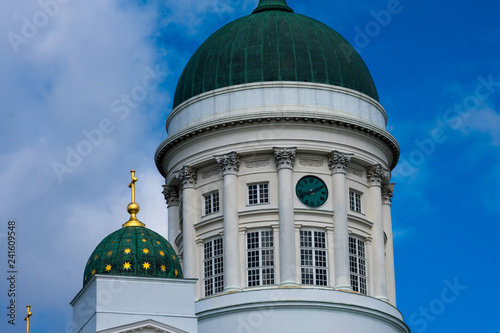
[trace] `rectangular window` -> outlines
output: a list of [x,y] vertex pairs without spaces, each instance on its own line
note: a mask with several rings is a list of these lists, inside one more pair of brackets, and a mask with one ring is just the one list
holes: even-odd
[[327,286],[327,262],[326,239],[325,232],[318,231],[300,230],[300,244],[301,266],[301,278],[302,284],[309,285]]
[[218,238],[204,243],[204,276],[205,296],[208,296],[222,292],[224,288],[223,271],[223,242],[222,238]]
[[204,195],[205,209],[205,214],[203,215],[208,215],[214,213],[219,212],[219,193],[220,192],[217,191]]
[[349,192],[349,196],[350,210],[356,212],[361,213],[361,194],[358,192],[350,190]]
[[249,205],[264,204],[269,203],[269,187],[268,183],[262,183],[264,184],[259,184],[249,185],[248,188],[248,201]]
[[247,271],[248,285],[249,287],[265,285],[274,285],[274,249],[273,230],[268,231],[259,231],[247,233]]
[[349,236],[350,277],[351,285],[354,291],[359,293],[365,295],[367,294],[366,261],[365,249],[364,242],[358,239]]

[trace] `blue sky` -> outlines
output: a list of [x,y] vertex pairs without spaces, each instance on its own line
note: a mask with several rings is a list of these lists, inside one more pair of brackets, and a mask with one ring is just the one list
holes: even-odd
[[[24,305],[33,305],[32,333],[66,333],[72,319],[69,303],[81,287],[84,264],[97,243],[127,220],[129,169],[137,169],[137,200],[141,206],[140,219],[155,231],[166,234],[166,209],[161,191],[162,178],[155,169],[153,157],[156,148],[166,137],[164,126],[177,79],[190,56],[209,35],[224,24],[251,12],[257,4],[257,0],[114,1],[41,1],[22,1],[6,0],[0,14],[0,87],[2,120],[0,124],[0,171],[2,212],[0,216],[0,309],[0,332],[24,332]],[[308,1],[289,0],[288,4],[296,11],[324,22],[339,32],[356,47],[369,67],[388,115],[388,129],[399,141],[402,153],[400,163],[393,173],[393,181],[397,183],[393,204],[393,215],[398,306],[413,332],[473,332],[500,333],[500,324],[497,313],[499,265],[495,235],[499,233],[500,199],[500,61],[500,24],[498,20],[500,5],[492,0],[478,2],[445,0],[438,2],[428,0]],[[17,231],[17,326],[7,325],[5,312],[8,302],[6,233],[8,220],[15,220]],[[127,111],[117,112],[117,105],[124,105],[124,96],[138,90],[146,92],[141,102],[128,106]],[[86,153],[79,158],[71,155],[77,148]],[[94,135],[91,146],[82,143]],[[143,89],[145,79],[151,88]]]

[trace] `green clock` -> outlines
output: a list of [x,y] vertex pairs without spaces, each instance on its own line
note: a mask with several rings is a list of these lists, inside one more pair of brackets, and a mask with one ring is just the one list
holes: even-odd
[[301,178],[298,182],[296,186],[296,194],[299,200],[304,204],[310,207],[318,207],[323,205],[326,201],[328,197],[328,192],[326,184],[319,178],[315,176],[309,175]]

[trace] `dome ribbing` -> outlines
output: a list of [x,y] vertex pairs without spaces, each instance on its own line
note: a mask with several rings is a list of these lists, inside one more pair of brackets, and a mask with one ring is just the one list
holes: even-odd
[[378,101],[378,94],[368,68],[355,49],[338,33],[326,25],[311,18],[295,13],[287,6],[285,1],[273,0],[261,0],[258,7],[252,14],[236,20],[224,26],[208,38],[193,55],[179,78],[174,98],[174,108],[190,98],[215,89],[247,83],[277,81],[309,82],[333,85],[352,89],[365,94]]

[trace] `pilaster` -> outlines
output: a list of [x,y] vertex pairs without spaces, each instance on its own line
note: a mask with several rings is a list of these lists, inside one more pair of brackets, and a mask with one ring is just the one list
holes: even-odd
[[235,151],[230,153],[214,156],[223,173],[223,219],[224,235],[223,239],[224,247],[224,272],[225,292],[240,291],[241,289],[240,258],[239,251],[238,208],[237,174],[240,165],[239,156]]
[[382,208],[382,194],[381,189],[382,183],[390,178],[390,171],[379,165],[375,165],[368,170],[367,175],[369,190],[370,209],[369,214],[369,218],[373,223],[372,232],[373,242],[372,246],[373,254],[373,258],[372,262],[373,268],[373,296],[382,300],[388,301],[387,296],[387,282],[386,267],[383,217]]
[[334,232],[334,251],[335,279],[330,279],[334,284],[334,289],[341,290],[352,291],[350,280],[349,251],[348,219],[347,208],[346,168],[353,155],[333,150],[329,156],[329,166],[332,173],[333,204],[334,212],[333,220]]
[[184,166],[176,173],[176,177],[181,183],[183,202],[183,242],[184,274],[185,278],[197,278],[196,269],[197,265],[195,240],[196,236],[194,225],[197,219],[197,204],[195,187],[197,178],[197,170],[190,166]]
[[296,154],[296,148],[274,148],[274,153],[276,165],[278,169],[279,223],[280,232],[279,233],[279,245],[280,249],[279,253],[280,263],[280,284],[283,286],[298,286],[297,277],[296,246],[294,222],[293,183],[293,170]]
[[176,252],[178,252],[178,249],[175,243],[175,239],[180,233],[178,220],[179,218],[179,192],[177,187],[163,185],[163,192],[166,202],[168,210],[168,239],[171,244]]

